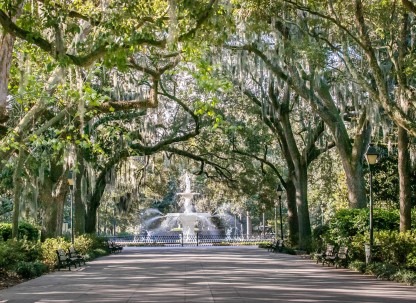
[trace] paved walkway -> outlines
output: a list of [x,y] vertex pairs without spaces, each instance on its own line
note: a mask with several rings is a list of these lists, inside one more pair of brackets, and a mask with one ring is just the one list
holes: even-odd
[[55,272],[4,290],[0,291],[0,302],[28,303],[33,302],[45,303],[58,302],[62,303],[73,302],[170,302],[174,303],[187,302],[193,303],[212,302],[254,303],[259,302],[357,302],[365,303],[376,302],[394,303],[399,302],[416,302],[416,287],[410,287],[391,282],[380,281],[343,269],[328,268],[298,257],[281,254],[270,253],[265,250],[252,247],[206,247],[180,248],[125,248],[122,253],[100,258],[77,270]]

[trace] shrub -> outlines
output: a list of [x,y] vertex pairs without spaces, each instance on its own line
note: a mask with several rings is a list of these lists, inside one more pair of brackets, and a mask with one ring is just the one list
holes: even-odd
[[76,237],[74,243],[75,249],[81,253],[81,254],[85,254],[89,251],[93,250],[94,246],[94,241],[91,236],[87,235],[82,235],[78,237]]
[[384,262],[390,263],[399,266],[405,266],[411,268],[415,265],[416,245],[416,236],[415,232],[411,232],[401,233],[398,231],[381,231],[376,233],[375,234],[375,240],[379,247],[379,258]]
[[362,273],[364,273],[366,269],[366,265],[365,262],[355,260],[349,263],[349,268],[353,270],[358,271]]
[[55,266],[57,259],[56,251],[57,249],[61,249],[68,250],[71,244],[61,237],[57,237],[59,238],[49,238],[44,241],[41,246],[42,248],[42,260],[49,268],[53,268]]
[[10,223],[0,223],[0,241],[2,237],[3,241],[5,241],[11,238],[12,232],[12,224]]
[[19,222],[19,238],[25,238],[30,241],[37,241],[39,238],[39,229],[33,225],[29,223],[25,222],[21,222],[20,224]]
[[259,242],[258,245],[259,248],[268,248],[271,244],[272,246],[272,242],[270,241],[261,241],[263,242]]
[[31,262],[19,261],[15,267],[15,271],[20,277],[28,279],[34,278],[40,276],[44,273],[48,271],[48,267],[44,264],[43,263],[38,261],[34,262]]
[[408,285],[412,285],[416,284],[416,272],[410,270],[406,270],[400,269],[402,270],[397,271],[393,278],[394,278],[395,281],[404,283]]
[[349,248],[349,255],[352,260],[365,261],[365,255],[364,244],[368,242],[369,238],[368,233],[364,233],[366,234],[358,234],[351,238],[350,243],[346,244]]
[[24,240],[14,240],[12,239],[4,242],[2,240],[0,243],[0,267],[7,269],[13,269],[19,261],[33,262],[41,259],[42,253],[41,247],[39,243],[35,243]]
[[[39,229],[36,227],[26,222],[22,222],[20,223],[19,224],[19,239],[21,239],[25,238],[30,241],[37,241],[39,238]],[[0,223],[0,236],[5,242],[9,239],[11,239],[12,233],[12,224],[10,223]]]
[[[365,208],[366,209],[342,209],[337,212],[334,217],[329,220],[329,232],[324,235],[328,240],[340,244],[340,241],[351,238],[359,234],[363,235],[368,231],[369,217],[369,210]],[[396,210],[374,209],[373,220],[374,218],[374,230],[399,230],[399,212]]]
[[97,248],[87,253],[86,256],[87,259],[93,259],[102,256],[108,255],[108,249]]
[[374,262],[369,264],[366,267],[366,273],[371,274],[375,276],[379,279],[388,280],[394,280],[394,278],[395,274],[399,271],[398,267],[391,264],[385,263]]
[[[108,255],[108,246],[106,238],[100,237],[93,234],[85,234],[75,238],[75,242],[74,245],[76,249],[77,250],[82,254],[86,255],[88,260],[89,259],[95,258],[94,253],[95,255],[94,251],[103,251],[107,252]],[[98,252],[97,256],[100,256],[104,254],[99,253]]]
[[329,231],[329,226],[327,225],[321,225],[314,228],[314,229],[312,233],[313,243],[313,250],[319,252],[324,251],[325,249],[325,235],[327,235]]

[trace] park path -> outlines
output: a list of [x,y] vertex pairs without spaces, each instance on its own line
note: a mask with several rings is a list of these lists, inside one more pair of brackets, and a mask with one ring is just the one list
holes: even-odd
[[55,272],[4,290],[0,290],[0,303],[27,303],[31,302],[48,303],[57,302],[61,303],[78,302],[144,302],[175,303],[188,302],[192,303],[213,302],[253,303],[260,302],[359,302],[363,303],[378,302],[394,303],[399,302],[416,302],[416,287],[411,287],[391,282],[382,281],[343,269],[323,267],[301,257],[282,254],[270,253],[265,250],[252,247],[175,247],[173,248],[125,248],[122,253],[99,258],[76,270]]

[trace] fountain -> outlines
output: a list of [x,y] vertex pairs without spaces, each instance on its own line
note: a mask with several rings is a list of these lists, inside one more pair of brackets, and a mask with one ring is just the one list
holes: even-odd
[[166,215],[167,221],[177,221],[179,227],[172,230],[182,230],[184,242],[192,242],[196,240],[195,236],[196,236],[197,227],[199,222],[206,223],[210,226],[213,226],[209,219],[212,216],[208,213],[202,213],[196,212],[192,203],[193,196],[200,194],[191,191],[190,177],[187,172],[184,177],[185,179],[185,191],[181,193],[176,193],[183,198],[184,212],[182,213],[169,213]]

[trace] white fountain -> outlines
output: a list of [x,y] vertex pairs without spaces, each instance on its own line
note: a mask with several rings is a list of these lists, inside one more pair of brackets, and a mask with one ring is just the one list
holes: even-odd
[[[184,242],[192,242],[196,241],[196,233],[199,221],[205,222],[209,222],[209,218],[212,216],[208,213],[201,213],[195,212],[192,202],[193,196],[200,194],[191,191],[191,184],[189,176],[187,172],[184,177],[185,179],[185,191],[177,194],[183,198],[184,212],[182,213],[168,213],[165,217],[178,221],[178,224],[180,224],[179,228],[180,230],[181,227],[184,239]],[[173,229],[178,231],[178,229]]]

